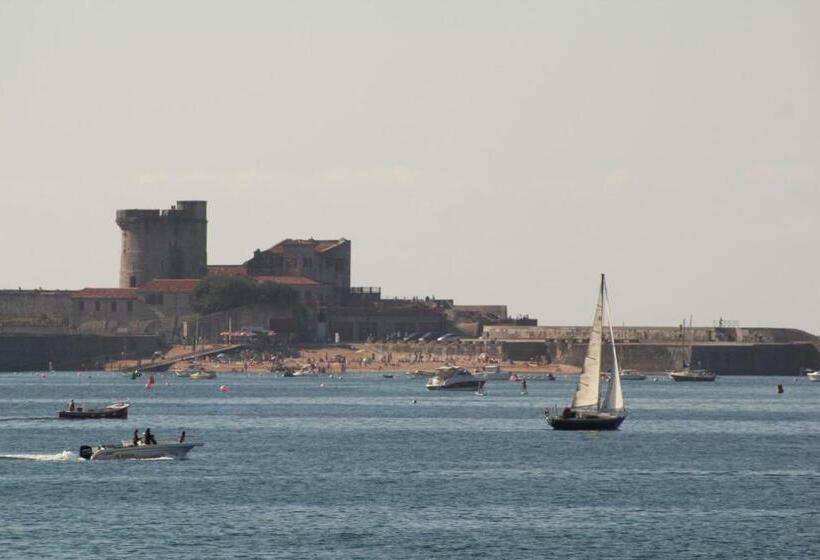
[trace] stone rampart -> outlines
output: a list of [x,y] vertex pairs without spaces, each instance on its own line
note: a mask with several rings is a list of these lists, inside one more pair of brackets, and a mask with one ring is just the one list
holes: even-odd
[[141,358],[147,359],[156,351],[162,349],[161,340],[154,336],[110,336],[75,334],[0,334],[0,371],[46,371],[51,363],[55,370],[93,370],[102,369],[104,363],[110,360],[125,357],[129,359]]

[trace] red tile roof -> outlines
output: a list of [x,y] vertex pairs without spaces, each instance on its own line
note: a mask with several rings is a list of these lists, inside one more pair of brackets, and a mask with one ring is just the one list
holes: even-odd
[[274,283],[274,284],[294,286],[320,286],[319,282],[304,276],[257,276],[253,278],[258,282]]
[[77,298],[110,299],[137,299],[137,290],[134,288],[91,288],[87,287],[77,291],[72,294],[72,297]]
[[244,265],[208,265],[208,275],[217,276],[247,276],[247,270]]
[[338,240],[292,239],[286,239],[267,249],[266,252],[279,254],[283,253],[286,246],[312,246],[315,252],[324,252],[342,245],[349,242],[343,238]]
[[198,279],[153,279],[138,290],[145,292],[163,292],[188,293],[193,292],[200,280]]

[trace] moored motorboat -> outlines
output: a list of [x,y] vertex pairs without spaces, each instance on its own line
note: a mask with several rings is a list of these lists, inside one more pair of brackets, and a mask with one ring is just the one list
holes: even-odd
[[638,380],[645,380],[647,376],[644,374],[639,373],[633,370],[621,370],[620,376],[621,380],[635,381]]
[[673,381],[678,382],[713,382],[717,377],[715,373],[704,369],[685,369],[672,372],[667,372],[668,377]]
[[199,362],[195,361],[191,361],[186,363],[184,367],[175,371],[174,375],[178,377],[185,377],[196,380],[207,379],[212,379],[216,377],[216,372],[205,370]]
[[820,371],[807,371],[806,375],[809,381],[814,382],[820,382]]
[[94,409],[87,409],[78,406],[74,406],[72,400],[72,404],[67,407],[67,409],[58,411],[58,418],[65,419],[127,419],[128,413],[129,403],[119,402],[110,404],[102,408]]
[[477,378],[464,368],[453,366],[444,366],[437,369],[433,377],[427,382],[426,387],[429,390],[457,390],[474,391],[481,390],[486,382],[486,380]]

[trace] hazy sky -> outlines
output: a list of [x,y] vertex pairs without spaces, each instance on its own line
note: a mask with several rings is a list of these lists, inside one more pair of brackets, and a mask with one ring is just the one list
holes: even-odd
[[591,319],[598,272],[607,272],[617,323],[670,326],[692,313],[697,324],[708,325],[722,316],[749,326],[791,326],[817,333],[820,322],[820,37],[820,1],[481,2],[477,1],[44,2],[0,0],[0,253],[0,288],[117,286],[120,233],[113,220],[116,208],[166,208],[179,199],[206,199],[209,204],[209,263],[239,263],[286,237],[349,238],[353,243],[353,284],[381,286],[387,296],[435,295],[466,304],[507,304],[511,313],[528,313],[544,324],[587,324]]

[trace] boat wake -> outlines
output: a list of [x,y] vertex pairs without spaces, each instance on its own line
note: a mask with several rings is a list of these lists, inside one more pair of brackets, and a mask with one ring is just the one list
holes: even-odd
[[53,462],[56,461],[83,461],[77,454],[70,451],[65,450],[59,453],[51,454],[8,454],[0,455],[0,460],[18,460],[41,461]]

